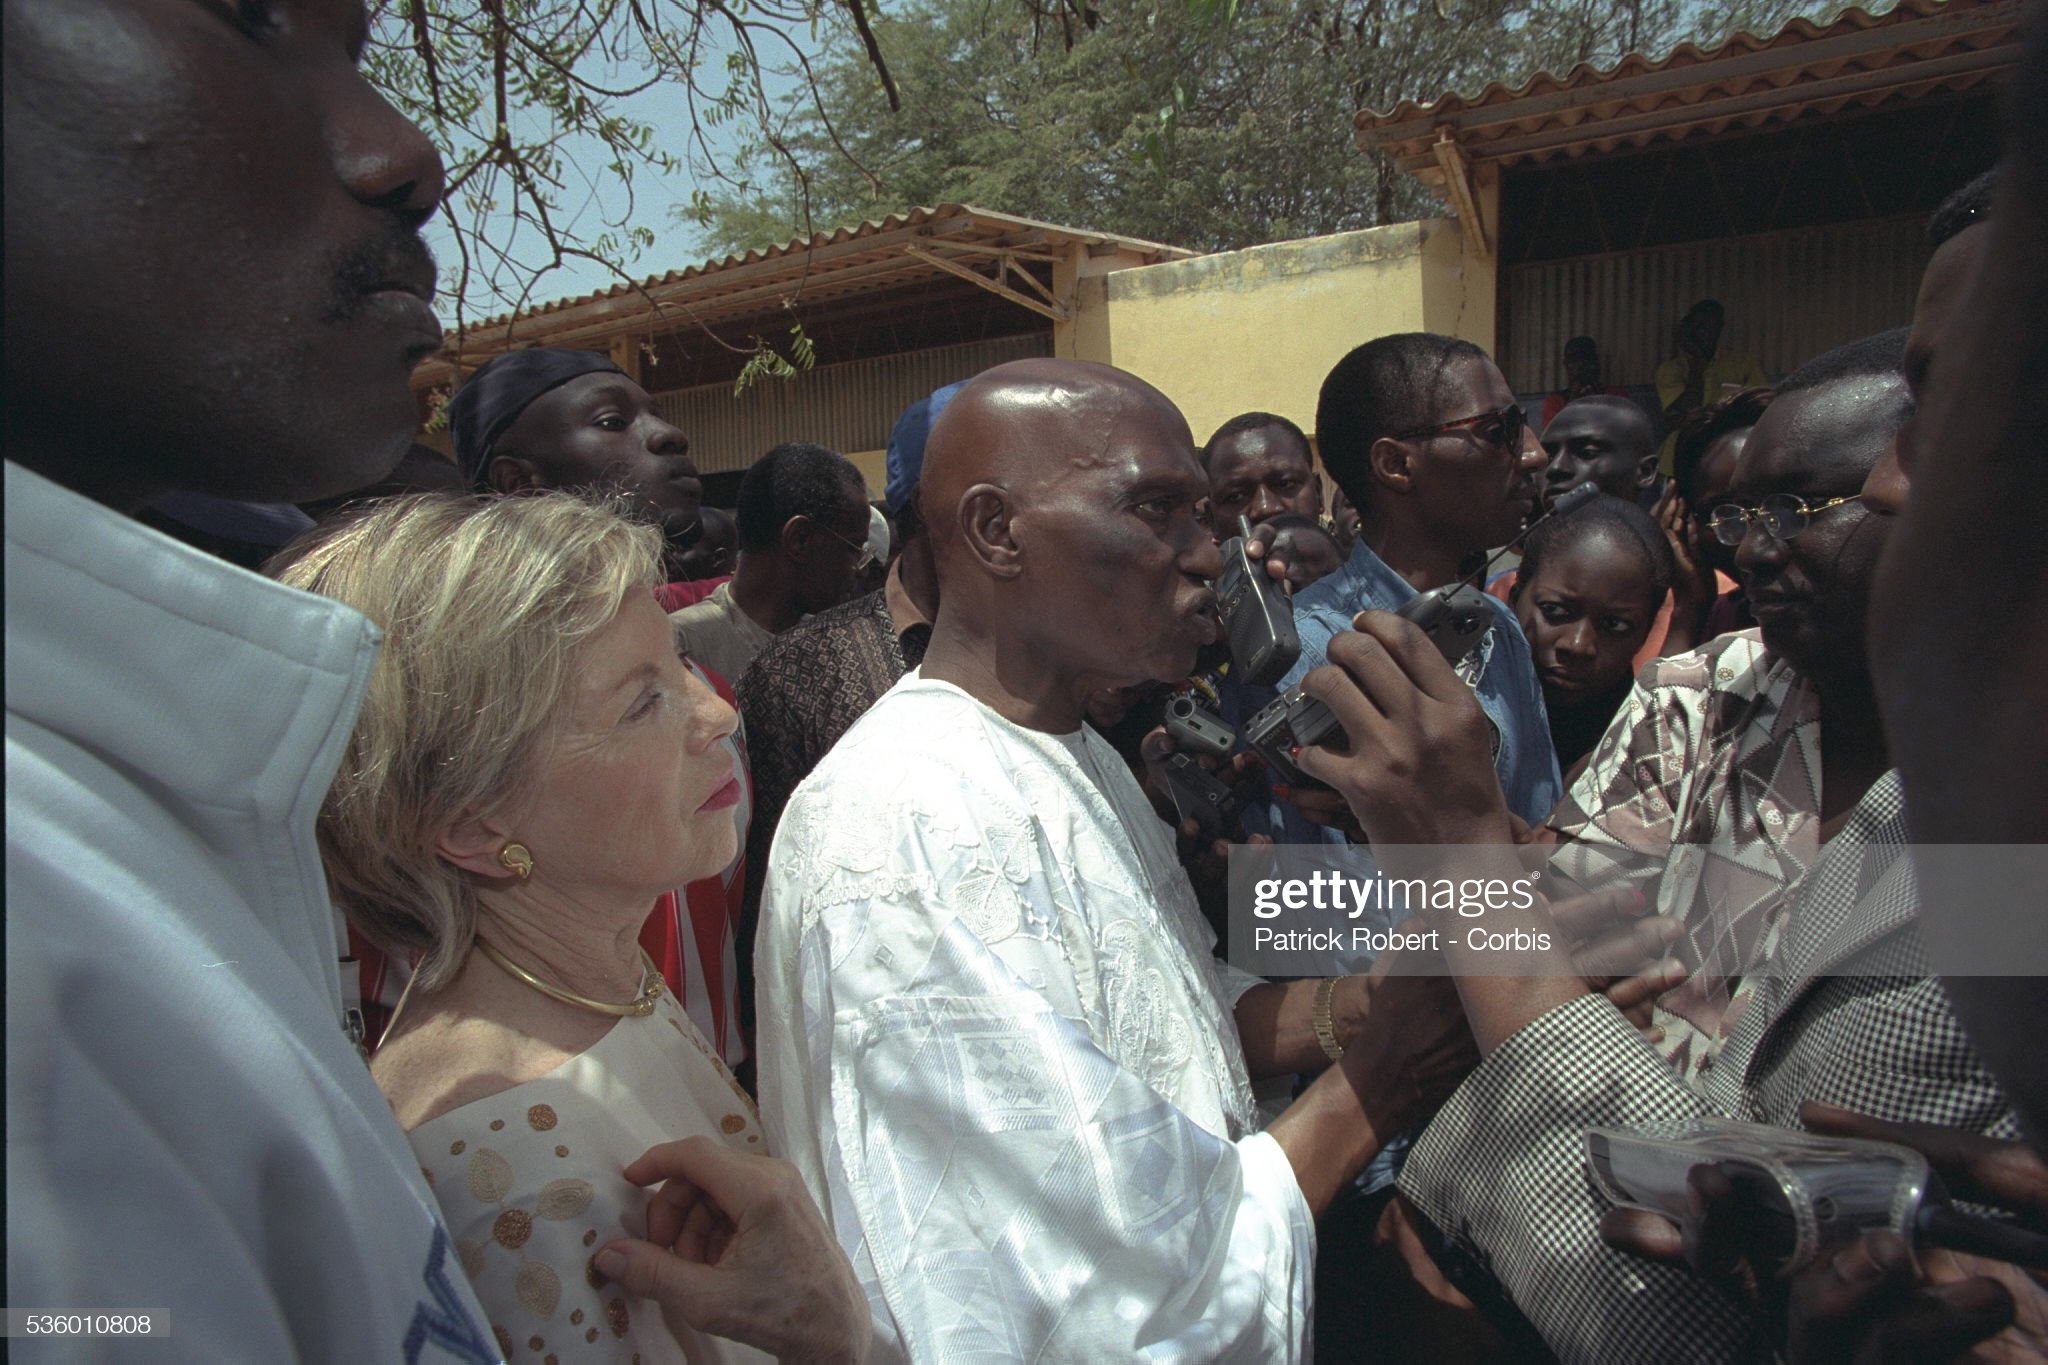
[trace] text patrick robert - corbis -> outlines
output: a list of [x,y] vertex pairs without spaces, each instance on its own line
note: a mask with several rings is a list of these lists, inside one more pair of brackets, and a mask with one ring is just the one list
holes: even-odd
[[[1482,921],[1488,911],[1527,910],[1536,905],[1536,873],[1513,878],[1398,877],[1375,871],[1361,877],[1325,868],[1298,876],[1258,878],[1252,885],[1250,934],[1254,951],[1362,952],[1435,951],[1442,947],[1443,928],[1377,926],[1426,912],[1442,924],[1441,915],[1451,912],[1465,920]],[[1447,931],[1464,937],[1466,947],[1481,951],[1543,951],[1551,946],[1548,933],[1515,929],[1502,934],[1478,922]]]
[[1541,869],[1530,867],[1528,850],[1513,846],[1343,845],[1302,843],[1250,845],[1230,850],[1226,955],[1236,968],[1267,977],[1317,976],[1362,971],[1384,955],[1396,955],[1395,972],[1447,971],[1446,953],[1455,953],[1468,971],[1522,974],[1533,958],[1562,945],[1541,906]]

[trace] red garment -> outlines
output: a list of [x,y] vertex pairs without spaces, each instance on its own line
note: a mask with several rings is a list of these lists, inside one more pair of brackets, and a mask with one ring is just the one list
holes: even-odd
[[[739,986],[735,941],[743,912],[748,826],[753,816],[753,779],[742,740],[735,735],[743,793],[737,857],[725,871],[696,881],[659,899],[639,938],[686,1012],[727,1067],[738,1067],[750,1053],[739,1023]],[[730,705],[737,706],[731,686],[713,670],[690,665]],[[688,907],[688,928],[684,923],[680,900]]]
[[[737,855],[729,869],[660,896],[638,938],[678,1001],[729,1068],[746,1060],[748,1052],[739,1024],[736,936],[744,902],[745,858]],[[350,952],[357,959],[367,1044],[373,1051],[389,1023],[410,974],[406,964],[396,964],[349,925],[347,935]],[[743,793],[740,809],[745,812],[737,846],[743,852],[747,843],[746,823],[752,817],[753,783],[743,746],[737,740]],[[699,668],[698,672],[729,705],[735,701],[731,689],[716,673]],[[687,930],[682,904],[687,903]]]
[[676,582],[660,585],[655,590],[656,597],[665,612],[672,612],[697,603],[707,598],[721,585],[731,580],[732,574],[714,578]]

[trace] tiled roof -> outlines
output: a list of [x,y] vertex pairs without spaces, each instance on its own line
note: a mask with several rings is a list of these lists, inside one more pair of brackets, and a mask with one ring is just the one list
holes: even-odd
[[2021,0],[1904,0],[1883,14],[1852,7],[1824,26],[1797,18],[1768,38],[1740,32],[1709,51],[1687,43],[1657,58],[1632,53],[1604,70],[1583,64],[1563,76],[1540,72],[1515,89],[1495,82],[1476,94],[1447,93],[1428,103],[1404,102],[1388,112],[1361,111],[1353,122],[1360,148],[1388,153],[1400,167],[1433,180],[1440,174],[1433,144],[1448,137],[1469,157],[1512,164],[1555,160],[1789,120],[1809,112],[1873,106],[1938,90],[1962,90],[1999,76],[2017,61]]
[[[1001,281],[1004,254],[1021,264],[1047,261],[1067,247],[1080,245],[1092,253],[1134,255],[1147,264],[1196,254],[1185,249],[1129,237],[1063,226],[951,203],[893,214],[590,293],[536,305],[464,327],[458,342],[465,365],[518,345],[584,345],[631,328],[667,329],[763,314],[798,293],[809,303],[947,277],[934,256]],[[452,329],[442,353],[415,371],[414,387],[443,380],[457,355],[458,336]]]

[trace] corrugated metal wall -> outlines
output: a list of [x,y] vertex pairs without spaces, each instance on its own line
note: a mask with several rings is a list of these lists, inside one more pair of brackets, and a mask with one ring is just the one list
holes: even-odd
[[1551,390],[1562,384],[1562,345],[1574,335],[1592,335],[1600,345],[1608,383],[1649,385],[1658,363],[1672,353],[1671,330],[1693,300],[1717,297],[1729,314],[1722,346],[1751,354],[1774,379],[1835,345],[1909,322],[1925,256],[1922,217],[1915,215],[1515,266],[1507,271],[1505,373],[1517,393]]
[[789,380],[762,379],[736,397],[729,382],[654,395],[661,414],[690,437],[692,457],[703,473],[743,470],[774,445],[787,441],[809,441],[848,453],[881,449],[902,409],[935,389],[1005,361],[1052,355],[1051,330],[819,367]]

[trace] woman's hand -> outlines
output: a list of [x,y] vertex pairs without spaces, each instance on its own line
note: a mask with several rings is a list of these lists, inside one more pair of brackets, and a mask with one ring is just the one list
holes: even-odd
[[865,1361],[872,1334],[867,1298],[793,1166],[786,1161],[739,1152],[709,1137],[697,1136],[653,1147],[624,1171],[626,1179],[643,1187],[662,1182],[647,1203],[647,1240],[623,1239],[608,1244],[594,1257],[597,1269],[629,1291],[657,1301],[673,1332],[684,1326],[760,1348],[787,1362],[852,1363]]

